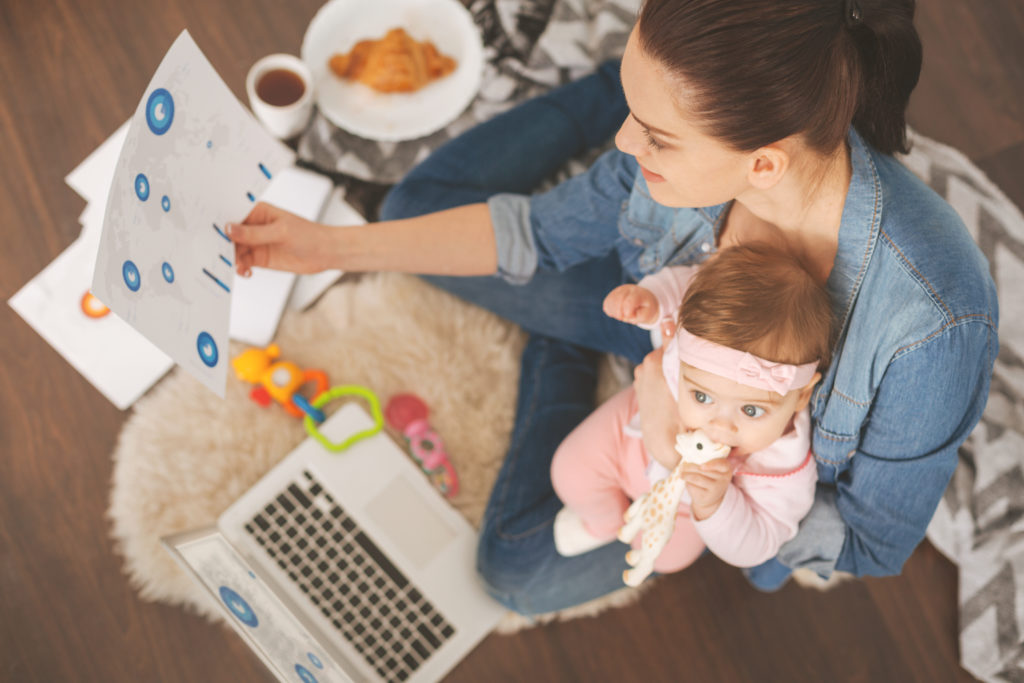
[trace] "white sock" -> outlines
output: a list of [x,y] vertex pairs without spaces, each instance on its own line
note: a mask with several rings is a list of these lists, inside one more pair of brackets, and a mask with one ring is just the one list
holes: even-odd
[[574,511],[567,507],[563,507],[556,515],[553,526],[554,541],[556,549],[561,556],[570,557],[584,553],[611,542],[613,538],[604,539],[595,537],[585,528],[581,519]]

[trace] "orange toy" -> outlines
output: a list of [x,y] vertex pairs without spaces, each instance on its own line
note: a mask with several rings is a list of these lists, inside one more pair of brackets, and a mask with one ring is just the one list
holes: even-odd
[[280,349],[276,344],[272,344],[265,349],[250,348],[233,359],[232,364],[236,375],[239,379],[256,385],[250,393],[250,398],[255,402],[265,407],[273,400],[279,403],[290,415],[301,418],[309,414],[314,420],[323,421],[323,414],[311,407],[310,403],[297,391],[306,384],[313,381],[314,387],[313,401],[328,389],[328,381],[325,373],[320,370],[303,370],[290,361],[277,360],[280,356]]

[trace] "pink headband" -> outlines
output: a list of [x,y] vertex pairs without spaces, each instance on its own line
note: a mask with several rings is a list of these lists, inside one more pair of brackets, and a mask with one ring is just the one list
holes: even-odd
[[772,391],[783,395],[792,389],[805,386],[811,381],[818,367],[818,361],[800,365],[789,365],[767,361],[754,355],[711,342],[692,334],[680,325],[676,334],[676,343],[680,361],[750,387]]

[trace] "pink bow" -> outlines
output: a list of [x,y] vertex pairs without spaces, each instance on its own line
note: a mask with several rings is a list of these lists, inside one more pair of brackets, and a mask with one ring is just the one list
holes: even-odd
[[[783,395],[794,388],[806,386],[813,378],[817,370],[817,361],[799,365],[790,365],[766,360],[752,354],[708,341],[692,334],[681,326],[670,342],[664,358],[666,363],[671,357],[672,362],[682,361],[695,367],[748,386],[775,392]],[[669,368],[667,377],[679,372],[677,368]]]
[[784,395],[793,387],[796,371],[795,366],[763,360],[749,353],[744,353],[737,366],[738,380],[742,383],[749,383],[749,379],[764,382],[774,392]]

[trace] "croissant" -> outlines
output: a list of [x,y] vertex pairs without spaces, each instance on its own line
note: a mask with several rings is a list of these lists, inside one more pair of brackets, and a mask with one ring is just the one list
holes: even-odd
[[338,77],[361,82],[380,92],[413,92],[433,81],[450,74],[456,67],[456,60],[440,53],[431,41],[417,41],[400,28],[391,29],[382,39],[358,41],[348,54],[336,53],[329,59],[329,67]]

